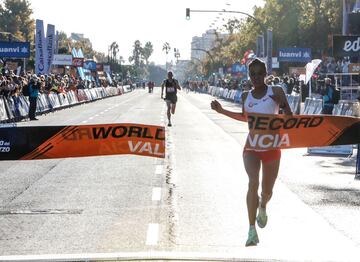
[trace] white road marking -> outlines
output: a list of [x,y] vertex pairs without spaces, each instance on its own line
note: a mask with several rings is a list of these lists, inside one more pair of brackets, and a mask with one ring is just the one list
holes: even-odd
[[92,120],[93,118],[94,117],[89,117],[89,120]]
[[147,236],[146,241],[146,245],[157,245],[158,241],[159,233],[159,224],[152,224],[152,223],[148,225]]
[[159,187],[155,187],[154,189],[153,187],[152,194],[152,201],[160,201],[161,199],[161,188]]
[[85,120],[83,121],[81,122],[83,123],[87,123],[89,121]]
[[156,167],[155,174],[157,175],[161,175],[163,172],[163,165],[157,165]]

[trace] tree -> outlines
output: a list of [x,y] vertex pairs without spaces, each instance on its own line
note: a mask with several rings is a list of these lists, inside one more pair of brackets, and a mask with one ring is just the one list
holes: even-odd
[[146,62],[146,65],[150,64],[149,63],[149,59],[153,52],[153,47],[152,43],[148,41],[145,45],[142,51],[143,51],[142,54]]
[[240,28],[241,22],[240,20],[236,19],[229,19],[227,23],[222,26],[231,34],[233,34],[235,30],[238,30]]
[[106,53],[100,52],[95,51],[95,52],[94,56],[98,64],[99,63],[107,63],[107,58],[105,54]]
[[0,3],[0,31],[5,32],[11,33],[17,39],[11,39],[11,35],[9,40],[33,41],[34,37],[34,33],[35,27],[34,28],[35,21],[30,16],[34,13],[30,7],[30,3],[26,0],[4,0],[3,3]]
[[110,46],[109,52],[110,58],[109,58],[111,63],[117,63],[117,58],[116,58],[119,51],[119,46],[115,40]]
[[167,56],[171,48],[169,43],[167,42],[165,42],[163,46],[162,50],[165,51],[165,52]]
[[68,38],[66,33],[62,31],[61,30],[58,34],[58,53],[61,54],[71,54],[71,40]]
[[143,52],[144,52],[143,49],[141,42],[138,40],[137,39],[134,43],[134,48],[132,54],[133,55],[129,57],[129,62],[132,63],[133,63],[135,71],[137,76],[142,77],[142,78],[147,76],[148,74],[148,72],[146,68],[145,67]]
[[143,50],[141,42],[138,40],[137,39],[134,43],[134,48],[132,54],[133,55],[129,57],[129,61],[130,63],[134,62],[134,66],[136,67],[140,67],[142,60],[143,57],[142,56]]
[[[255,48],[256,39],[258,35],[264,33],[264,28],[272,29],[273,33],[273,56],[280,47],[310,47],[313,51],[313,57],[319,57],[327,51],[328,45],[328,36],[334,34],[341,34],[342,14],[342,1],[324,0],[306,0],[302,1],[284,0],[265,0],[265,5],[262,7],[255,7],[253,16],[264,26],[259,25],[257,21],[248,17],[237,21],[229,21],[224,27],[231,33],[227,40],[216,46],[211,51],[214,58],[214,62],[208,59],[204,61],[204,70],[208,71],[213,68],[226,64],[228,65],[239,60],[246,50]],[[350,0],[353,4],[355,0]]]

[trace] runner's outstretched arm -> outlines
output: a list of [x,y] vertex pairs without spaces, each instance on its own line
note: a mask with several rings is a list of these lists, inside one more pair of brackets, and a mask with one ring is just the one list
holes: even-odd
[[221,105],[217,100],[215,100],[211,102],[211,108],[217,112],[221,114],[225,115],[236,120],[247,122],[247,120],[245,114],[237,112],[234,112],[224,109]]

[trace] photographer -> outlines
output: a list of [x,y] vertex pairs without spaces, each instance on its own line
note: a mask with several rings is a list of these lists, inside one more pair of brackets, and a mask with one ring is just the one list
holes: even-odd
[[28,86],[29,90],[29,100],[30,104],[29,109],[29,116],[30,120],[38,120],[35,116],[37,105],[37,100],[39,93],[39,89],[40,91],[41,84],[37,76],[35,75],[33,75]]

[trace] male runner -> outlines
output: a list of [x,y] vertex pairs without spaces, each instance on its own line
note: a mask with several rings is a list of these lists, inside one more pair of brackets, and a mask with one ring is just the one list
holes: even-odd
[[161,87],[162,87],[161,92],[161,98],[163,98],[164,88],[165,86],[165,100],[167,104],[167,108],[168,126],[170,127],[172,126],[171,121],[171,114],[175,114],[175,111],[177,99],[177,89],[181,90],[181,88],[177,80],[173,78],[173,74],[170,70],[168,73],[168,79],[164,80]]

